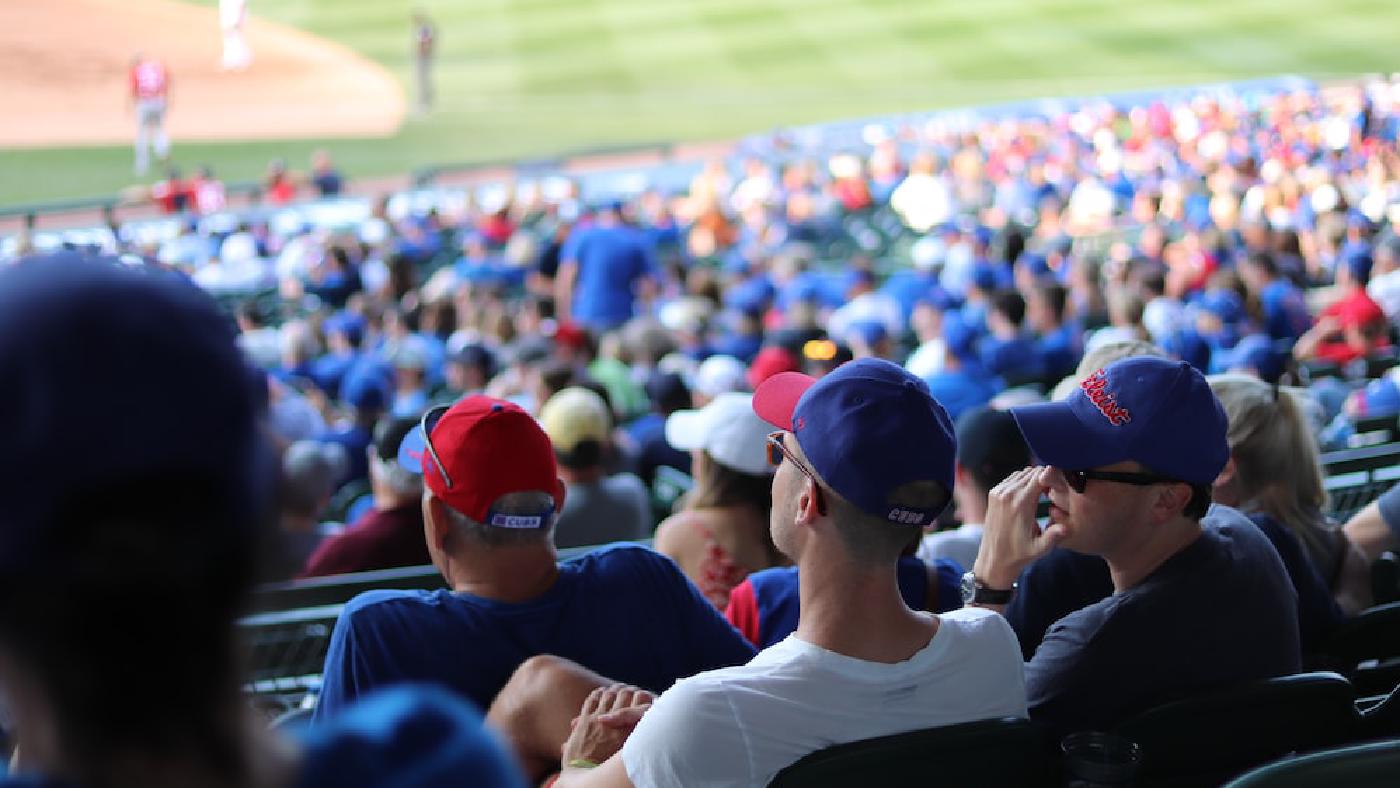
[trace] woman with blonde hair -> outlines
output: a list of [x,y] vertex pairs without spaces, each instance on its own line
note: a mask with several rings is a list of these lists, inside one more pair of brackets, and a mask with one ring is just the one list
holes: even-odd
[[752,572],[787,562],[772,543],[769,528],[769,511],[771,507],[771,469],[767,462],[766,439],[772,428],[753,413],[751,393],[721,393],[702,409],[677,411],[667,418],[665,433],[668,444],[691,453],[695,488],[686,496],[683,510],[661,522],[655,534],[654,548],[672,559],[718,609],[725,610],[731,590]]
[[1323,513],[1326,497],[1317,444],[1297,394],[1243,374],[1211,376],[1210,384],[1225,411],[1229,424],[1227,437],[1232,454],[1213,491],[1214,501],[1240,509],[1262,528],[1282,527],[1297,540],[1344,613],[1351,616],[1370,605],[1369,572],[1364,558],[1337,524]]

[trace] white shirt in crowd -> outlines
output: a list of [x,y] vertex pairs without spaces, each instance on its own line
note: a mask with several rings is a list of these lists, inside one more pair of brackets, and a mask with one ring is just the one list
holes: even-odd
[[953,559],[965,570],[972,570],[982,539],[983,529],[981,524],[965,524],[957,528],[929,534],[924,537],[916,553],[917,557],[926,563],[938,558]]
[[656,701],[623,746],[622,755],[628,776],[637,788],[656,786],[766,786],[779,771],[808,754],[833,745],[892,734],[993,718],[1027,716],[1022,656],[1015,635],[1003,617],[986,609],[968,608],[942,614],[940,626],[928,645],[909,659],[895,664],[871,663],[832,652],[792,636],[760,653],[747,665],[711,671],[679,681]]

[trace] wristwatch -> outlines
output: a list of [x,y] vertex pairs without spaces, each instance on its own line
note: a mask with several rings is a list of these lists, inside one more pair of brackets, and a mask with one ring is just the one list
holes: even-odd
[[973,572],[969,571],[962,575],[961,586],[961,596],[964,604],[1004,605],[1011,601],[1018,584],[1013,582],[1010,589],[998,589],[992,588],[983,583]]

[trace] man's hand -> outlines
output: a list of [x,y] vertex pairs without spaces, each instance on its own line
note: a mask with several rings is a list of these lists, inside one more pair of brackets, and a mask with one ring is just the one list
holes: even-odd
[[1049,489],[1048,476],[1056,471],[1048,467],[1028,467],[1012,474],[990,491],[981,544],[973,570],[977,578],[991,588],[1010,589],[1023,568],[1046,553],[1068,534],[1065,524],[1056,523],[1041,531],[1035,519],[1036,506],[1041,495]]
[[655,699],[652,693],[631,686],[616,684],[608,687],[595,689],[586,699],[561,752],[563,765],[567,768],[572,762],[583,761],[600,764],[618,752],[627,738]]

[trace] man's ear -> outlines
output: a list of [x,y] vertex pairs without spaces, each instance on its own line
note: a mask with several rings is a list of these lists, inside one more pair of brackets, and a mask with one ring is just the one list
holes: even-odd
[[1162,485],[1151,509],[1152,517],[1155,523],[1163,523],[1181,515],[1190,503],[1193,493],[1190,485],[1183,482]]
[[451,531],[451,521],[446,504],[430,492],[425,498],[425,532],[431,548],[445,552]]
[[1233,455],[1230,455],[1224,467],[1211,485],[1216,488],[1225,486],[1233,481],[1237,473],[1236,463]]
[[818,503],[821,499],[821,494],[815,481],[804,476],[805,484],[802,492],[798,495],[797,523],[801,525],[810,525],[824,515]]

